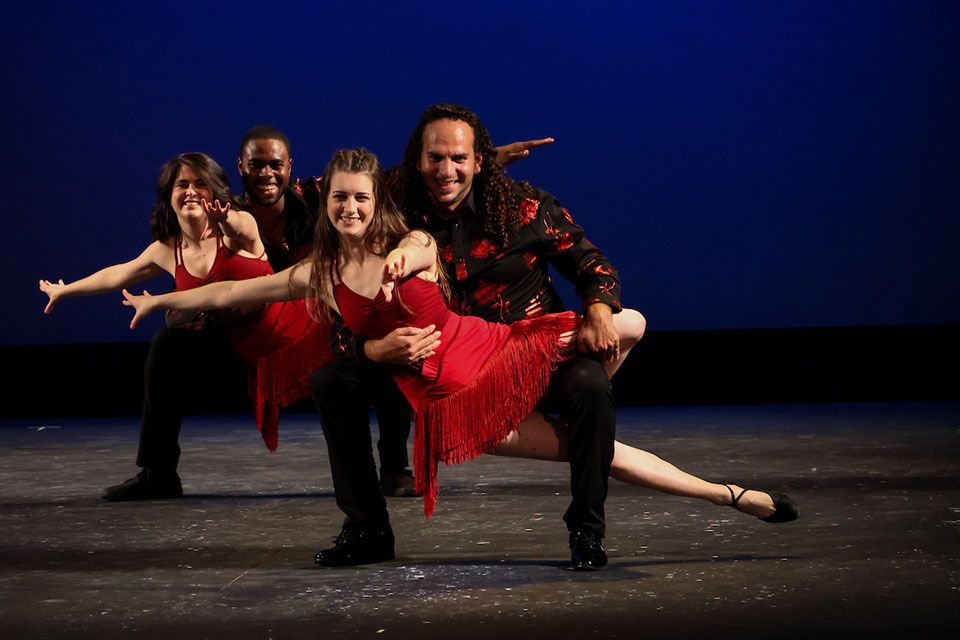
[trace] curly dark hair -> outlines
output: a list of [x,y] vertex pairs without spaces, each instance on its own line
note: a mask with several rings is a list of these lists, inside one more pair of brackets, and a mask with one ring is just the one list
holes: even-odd
[[483,202],[485,211],[484,230],[503,245],[520,224],[519,196],[515,192],[515,182],[506,175],[502,166],[496,162],[497,153],[491,138],[481,120],[468,108],[455,104],[435,104],[425,110],[410,137],[394,185],[395,199],[407,216],[411,217],[429,210],[431,206],[427,190],[417,166],[423,149],[423,136],[425,128],[434,121],[445,119],[465,122],[474,132],[474,152],[482,155],[481,170],[474,176],[473,187],[476,198]]
[[182,166],[189,166],[201,177],[212,190],[214,200],[218,200],[223,204],[230,203],[233,208],[241,207],[241,202],[230,190],[227,174],[218,163],[204,153],[191,152],[178,155],[163,165],[158,175],[155,186],[157,201],[152,205],[150,221],[150,233],[154,239],[164,242],[179,235],[181,230],[177,217],[171,202],[173,187]]

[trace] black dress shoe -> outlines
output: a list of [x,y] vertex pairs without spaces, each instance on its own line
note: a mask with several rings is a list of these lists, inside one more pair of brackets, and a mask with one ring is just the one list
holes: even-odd
[[334,541],[334,547],[316,552],[315,563],[323,566],[334,567],[376,563],[394,559],[395,555],[394,550],[395,539],[391,529],[388,525],[384,527],[370,528],[344,527]]
[[182,484],[176,471],[156,471],[149,469],[143,469],[138,475],[120,484],[106,488],[102,495],[103,499],[111,501],[127,501],[178,498],[183,496]]
[[[780,523],[793,521],[799,519],[799,508],[790,497],[781,493],[775,494],[768,494],[774,502],[775,510],[771,515],[764,517],[758,517],[763,521],[771,523]],[[730,506],[739,511],[743,511],[739,508],[738,502],[747,491],[756,491],[751,489],[743,489],[738,496],[729,485],[723,484],[730,491],[732,502]]]
[[793,502],[791,498],[784,494],[780,493],[775,495],[770,494],[774,502],[775,508],[775,512],[769,516],[760,519],[770,523],[780,523],[793,521],[799,519],[799,507]]
[[599,537],[593,532],[588,530],[578,530],[570,532],[569,544],[571,551],[571,569],[581,571],[589,571],[602,569],[607,565],[608,559],[601,545]]
[[379,486],[382,496],[399,497],[417,497],[423,494],[416,491],[414,478],[412,472],[406,469],[403,469],[397,473],[381,470]]

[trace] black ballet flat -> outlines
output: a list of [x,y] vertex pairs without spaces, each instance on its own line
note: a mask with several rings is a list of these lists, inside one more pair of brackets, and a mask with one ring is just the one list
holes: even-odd
[[[787,495],[780,493],[775,495],[768,494],[774,502],[775,508],[774,513],[766,517],[758,517],[763,521],[771,523],[780,523],[793,521],[799,519],[799,508]],[[728,505],[742,512],[738,505],[739,501],[747,491],[753,490],[751,489],[743,489],[737,496],[729,485],[723,484],[731,494],[732,503]]]

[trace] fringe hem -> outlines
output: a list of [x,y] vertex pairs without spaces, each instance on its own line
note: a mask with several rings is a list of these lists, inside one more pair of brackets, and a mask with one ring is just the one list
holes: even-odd
[[451,395],[424,404],[416,416],[414,447],[416,489],[424,494],[424,513],[429,518],[434,510],[437,494],[437,468],[439,460],[451,465],[472,459],[488,451],[515,430],[520,423],[533,412],[546,393],[551,373],[558,363],[567,357],[560,354],[559,335],[577,328],[580,320],[572,311],[519,321],[510,326],[510,333],[504,345],[487,361],[474,379],[464,387]]
[[328,347],[330,325],[312,322],[307,331],[294,341],[273,353],[258,359],[255,374],[251,372],[250,393],[255,405],[255,421],[267,448],[274,452],[278,445],[278,427],[279,407],[296,401],[310,395],[309,379],[312,373],[321,365],[332,360],[333,356]]

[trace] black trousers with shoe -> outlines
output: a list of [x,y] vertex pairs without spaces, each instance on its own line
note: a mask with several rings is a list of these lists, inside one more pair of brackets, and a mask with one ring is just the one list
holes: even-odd
[[389,524],[385,501],[381,494],[373,456],[369,417],[369,406],[375,406],[380,432],[378,445],[382,471],[399,472],[408,466],[406,444],[410,429],[411,412],[409,405],[392,379],[383,367],[354,360],[338,360],[321,366],[311,377],[311,388],[327,444],[337,504],[346,516],[345,526],[364,528],[380,527]]
[[544,413],[557,415],[567,426],[567,453],[571,471],[570,482],[572,501],[563,517],[569,531],[589,530],[601,538],[605,535],[605,506],[610,468],[614,452],[616,415],[612,387],[601,362],[585,356],[577,356],[559,364],[551,376],[548,393],[538,409]]
[[[311,377],[311,387],[327,443],[338,507],[346,514],[346,526],[373,527],[388,524],[386,504],[380,493],[372,454],[368,409],[377,394],[384,395],[387,380],[395,393],[400,393],[382,367],[343,359],[321,367]],[[564,518],[569,530],[591,530],[601,537],[605,534],[604,506],[615,439],[615,411],[611,385],[600,363],[590,358],[578,356],[561,363],[552,375],[549,389],[541,408],[544,412],[556,414],[567,424],[572,500]]]
[[171,471],[176,469],[180,454],[178,439],[183,418],[188,410],[203,410],[207,399],[217,398],[224,389],[246,389],[246,363],[232,350],[218,329],[193,329],[164,327],[154,334],[147,356],[144,372],[144,402],[137,465],[157,471]]

